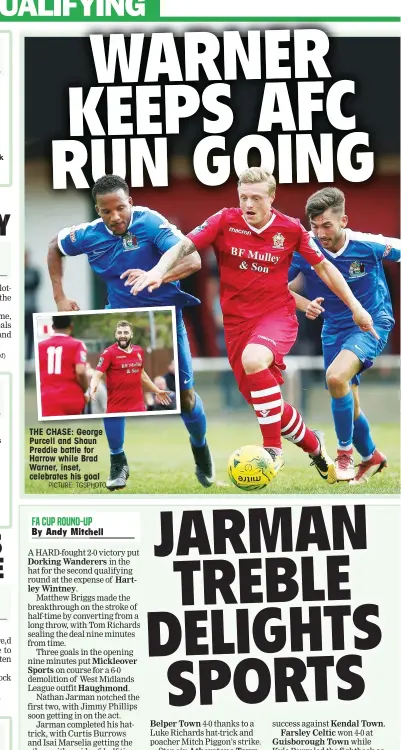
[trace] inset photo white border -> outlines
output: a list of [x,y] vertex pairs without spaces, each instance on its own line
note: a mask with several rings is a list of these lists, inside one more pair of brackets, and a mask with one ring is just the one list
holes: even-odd
[[[38,421],[60,421],[98,419],[113,417],[146,417],[150,416],[177,415],[181,414],[180,390],[178,358],[176,311],[174,306],[163,306],[161,307],[149,307],[94,310],[90,311],[84,310],[33,314],[34,326],[35,377],[36,381],[36,393]],[[69,415],[47,416],[42,416],[42,408],[39,354],[39,327],[41,322],[46,324],[55,317],[72,316],[109,315],[118,320],[127,318],[130,323],[132,316],[150,313],[169,312],[171,316],[173,351],[173,357],[175,364],[175,377],[176,389],[175,393],[176,409],[164,409],[147,411],[102,413]]]

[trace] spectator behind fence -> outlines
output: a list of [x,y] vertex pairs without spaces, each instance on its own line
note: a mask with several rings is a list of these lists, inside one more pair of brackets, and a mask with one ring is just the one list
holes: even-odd
[[[168,369],[164,376],[159,376],[164,378],[166,384],[166,388],[170,391],[175,393],[176,389],[175,372],[175,362],[173,358],[168,366]],[[158,386],[161,388],[163,386]]]

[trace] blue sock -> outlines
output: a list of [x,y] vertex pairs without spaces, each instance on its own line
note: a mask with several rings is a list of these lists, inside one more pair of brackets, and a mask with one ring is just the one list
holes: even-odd
[[195,406],[191,412],[182,412],[181,416],[189,433],[191,443],[196,447],[201,447],[205,444],[206,436],[206,418],[202,401],[199,395],[195,393]]
[[353,443],[356,449],[362,458],[367,458],[375,451],[376,447],[370,432],[370,427],[367,418],[362,411],[359,416],[354,422]]
[[103,420],[105,430],[111,455],[123,453],[123,449],[125,430],[125,417],[110,417]]
[[331,405],[335,428],[339,447],[346,449],[352,447],[353,429],[353,424],[354,404],[352,392],[350,392],[341,398],[332,398]]

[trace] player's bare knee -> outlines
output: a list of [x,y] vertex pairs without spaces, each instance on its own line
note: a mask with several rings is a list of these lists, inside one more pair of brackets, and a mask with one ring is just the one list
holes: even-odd
[[191,412],[195,405],[195,393],[193,389],[185,390],[180,391],[181,410],[185,412]]
[[348,384],[347,380],[341,372],[333,370],[329,368],[326,374],[326,381],[329,392],[333,395],[337,397],[342,397],[340,396],[345,395],[348,390]]
[[256,373],[267,368],[272,364],[273,358],[271,352],[267,349],[261,352],[255,352],[255,350],[249,349],[246,347],[243,352],[241,357],[242,365],[246,374]]

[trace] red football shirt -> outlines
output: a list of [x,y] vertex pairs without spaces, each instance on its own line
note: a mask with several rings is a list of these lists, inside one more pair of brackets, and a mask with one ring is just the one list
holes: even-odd
[[[68,335],[59,333],[39,343],[39,358],[40,380],[42,403],[42,415],[62,415],[68,413],[80,413],[83,409],[85,404],[83,391],[77,380],[75,366],[86,363],[87,357],[86,347],[83,342]],[[63,408],[67,404],[76,404],[76,409],[67,411]]]
[[295,311],[295,303],[288,289],[288,272],[294,251],[298,251],[312,267],[320,262],[325,258],[316,244],[297,219],[289,217],[274,209],[266,226],[258,230],[247,223],[240,208],[225,208],[210,217],[201,225],[188,234],[189,238],[199,251],[213,244],[220,273],[220,296],[225,327],[230,329],[246,321],[250,321],[276,309],[282,309],[291,312]]
[[121,348],[115,343],[104,351],[100,358],[96,369],[106,374],[107,394],[107,413],[120,413],[146,411],[141,383],[144,355],[143,348],[134,344],[129,352]]

